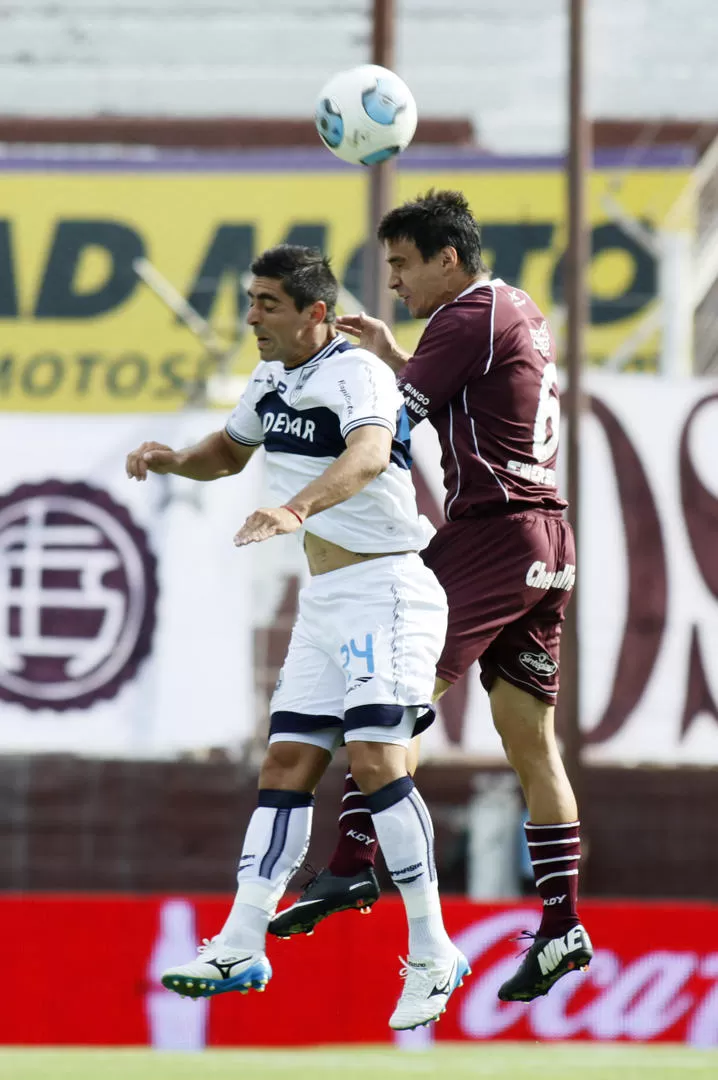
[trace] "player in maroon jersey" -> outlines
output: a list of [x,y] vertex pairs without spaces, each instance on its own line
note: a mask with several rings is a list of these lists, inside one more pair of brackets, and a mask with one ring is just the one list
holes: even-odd
[[[566,972],[587,966],[593,951],[576,909],[580,847],[577,805],[554,738],[554,707],[558,691],[560,632],[575,579],[575,551],[572,530],[562,515],[566,504],[557,492],[555,470],[559,433],[559,401],[554,343],[545,317],[526,293],[490,276],[481,257],[480,230],[461,192],[431,192],[386,214],[378,228],[390,268],[390,284],[414,317],[429,320],[413,356],[401,351],[385,323],[362,314],[338,319],[337,328],[358,337],[360,345],[378,354],[396,370],[412,423],[428,418],[439,435],[446,490],[445,520],[422,555],[448,594],[449,624],[445,646],[437,668],[437,698],[478,660],[497,732],[522,786],[530,816],[525,830],[544,916],[518,972],[498,990],[501,1000],[528,1000],[545,993]],[[326,915],[379,897],[372,865],[377,846],[361,793],[348,774],[340,823],[340,844],[328,867],[306,889],[297,905],[278,915],[269,929],[280,935],[309,931]]]

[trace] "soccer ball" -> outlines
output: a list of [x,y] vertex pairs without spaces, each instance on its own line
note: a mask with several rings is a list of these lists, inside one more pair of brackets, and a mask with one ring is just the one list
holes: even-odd
[[315,123],[320,137],[325,146],[339,158],[349,163],[369,166],[381,162],[406,149],[414,135],[417,122],[416,104],[409,88],[394,72],[376,65],[363,65],[335,74],[324,86],[319,96],[315,111]]

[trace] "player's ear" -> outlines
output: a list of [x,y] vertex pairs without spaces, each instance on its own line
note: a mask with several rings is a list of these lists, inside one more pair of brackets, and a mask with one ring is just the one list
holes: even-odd
[[324,301],[318,300],[311,305],[310,312],[310,319],[315,325],[319,325],[326,320],[327,310],[327,305]]
[[441,262],[442,268],[449,271],[457,269],[460,262],[456,248],[452,246],[445,246],[441,252]]

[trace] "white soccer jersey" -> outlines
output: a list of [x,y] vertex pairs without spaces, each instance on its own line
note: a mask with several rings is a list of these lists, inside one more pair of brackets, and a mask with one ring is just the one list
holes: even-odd
[[430,526],[418,515],[415,492],[410,474],[409,425],[402,397],[391,369],[372,353],[355,347],[339,334],[322,350],[297,367],[287,370],[281,361],[261,362],[252,374],[249,385],[227,422],[226,431],[232,439],[245,445],[265,445],[271,495],[279,505],[287,503],[346,449],[346,436],[367,423],[387,428],[394,435],[390,463],[387,469],[351,499],[310,517],[304,527],[307,531],[354,552],[374,553],[422,549],[428,543]]

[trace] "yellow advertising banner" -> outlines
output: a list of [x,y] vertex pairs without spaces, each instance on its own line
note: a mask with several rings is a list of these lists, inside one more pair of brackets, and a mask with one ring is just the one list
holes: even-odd
[[[164,411],[180,409],[214,365],[200,341],[135,274],[136,259],[147,259],[210,324],[229,347],[236,343],[247,303],[240,280],[259,251],[283,241],[323,246],[344,286],[355,295],[360,287],[361,246],[366,232],[367,178],[363,171],[350,169],[269,170],[87,167],[0,170],[0,410],[87,412]],[[433,187],[461,188],[482,224],[485,252],[495,274],[527,290],[550,318],[560,302],[566,238],[564,178],[558,164],[531,167],[401,169],[397,178],[397,202]],[[657,265],[645,247],[632,237],[621,217],[657,228],[685,185],[689,168],[679,165],[669,168],[595,169],[590,177],[589,213],[592,230],[590,360],[598,364],[628,336],[656,300]],[[250,335],[233,348],[232,372],[248,373],[257,361]],[[422,329],[397,306],[397,337],[410,350]],[[656,337],[645,342],[636,357],[640,366],[651,367],[657,348]]]

